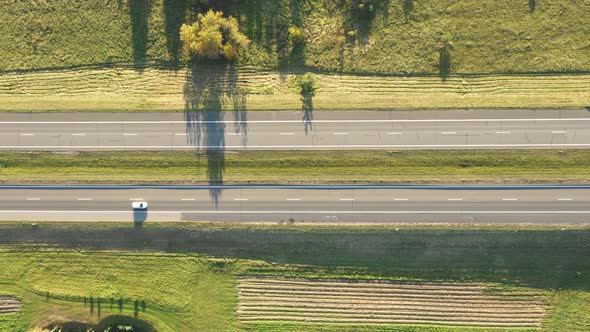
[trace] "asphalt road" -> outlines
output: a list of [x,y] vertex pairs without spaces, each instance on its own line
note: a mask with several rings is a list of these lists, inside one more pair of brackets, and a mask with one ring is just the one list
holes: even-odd
[[233,112],[140,113],[0,113],[0,149],[11,150],[162,150],[177,149],[182,150],[199,149],[230,150],[253,149],[362,149],[471,148],[475,149],[500,148],[590,148],[590,112],[583,110],[518,110],[482,111],[442,111],[320,112],[310,113],[286,111],[280,112]]
[[[291,219],[297,222],[373,222],[488,223],[494,222],[511,223],[586,223],[590,217],[590,186],[570,187],[488,187],[384,186],[330,186],[324,187],[278,186],[230,186],[220,187],[198,186],[184,187],[174,186],[156,187],[118,186],[96,187],[11,187],[1,186],[0,191],[0,220],[111,221],[250,221],[287,222]],[[147,201],[150,205],[147,211],[133,211],[130,206],[133,200]]]

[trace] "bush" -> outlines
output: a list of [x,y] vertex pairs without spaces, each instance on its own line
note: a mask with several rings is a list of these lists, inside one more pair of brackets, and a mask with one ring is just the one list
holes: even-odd
[[183,50],[187,56],[203,56],[212,59],[224,57],[228,60],[233,61],[239,57],[239,50],[245,48],[249,45],[250,41],[246,36],[239,31],[238,21],[231,16],[224,18],[221,11],[217,12],[210,10],[205,14],[199,14],[196,22],[191,25],[183,24],[180,29],[180,39],[183,44]]
[[301,94],[305,94],[314,93],[314,92],[319,86],[317,80],[317,78],[315,74],[310,72],[308,72],[303,75],[298,76],[297,79],[297,86],[299,87],[299,91]]

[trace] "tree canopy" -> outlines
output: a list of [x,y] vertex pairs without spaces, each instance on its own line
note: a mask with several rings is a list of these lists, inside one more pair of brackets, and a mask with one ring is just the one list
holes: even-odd
[[223,17],[223,12],[210,10],[205,14],[199,14],[196,22],[190,25],[184,23],[180,29],[180,39],[183,44],[183,49],[186,54],[192,56],[203,56],[212,59],[223,57],[231,61],[237,59],[240,50],[245,48],[249,45],[250,41],[246,36],[239,31],[239,25],[237,19],[231,16],[227,18]]

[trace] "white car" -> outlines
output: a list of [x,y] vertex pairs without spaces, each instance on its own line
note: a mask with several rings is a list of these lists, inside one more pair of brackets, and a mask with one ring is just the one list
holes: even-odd
[[148,204],[147,202],[139,201],[136,201],[132,202],[132,208],[135,209],[139,209],[144,210],[148,208]]

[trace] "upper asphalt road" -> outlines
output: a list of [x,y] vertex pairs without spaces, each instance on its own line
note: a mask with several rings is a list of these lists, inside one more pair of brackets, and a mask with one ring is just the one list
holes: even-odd
[[13,150],[144,150],[193,149],[235,150],[240,149],[354,149],[377,148],[387,149],[420,148],[475,148],[590,148],[590,112],[582,110],[514,110],[482,111],[403,111],[319,112],[198,112],[174,113],[0,113],[0,149]]
[[[104,221],[231,221],[276,222],[294,220],[299,222],[417,222],[482,223],[494,222],[543,223],[574,223],[590,221],[590,186],[474,186],[263,186],[75,186],[71,187],[41,186],[0,186],[0,220]],[[133,200],[147,201],[150,208],[146,211],[133,211],[130,206]]]

